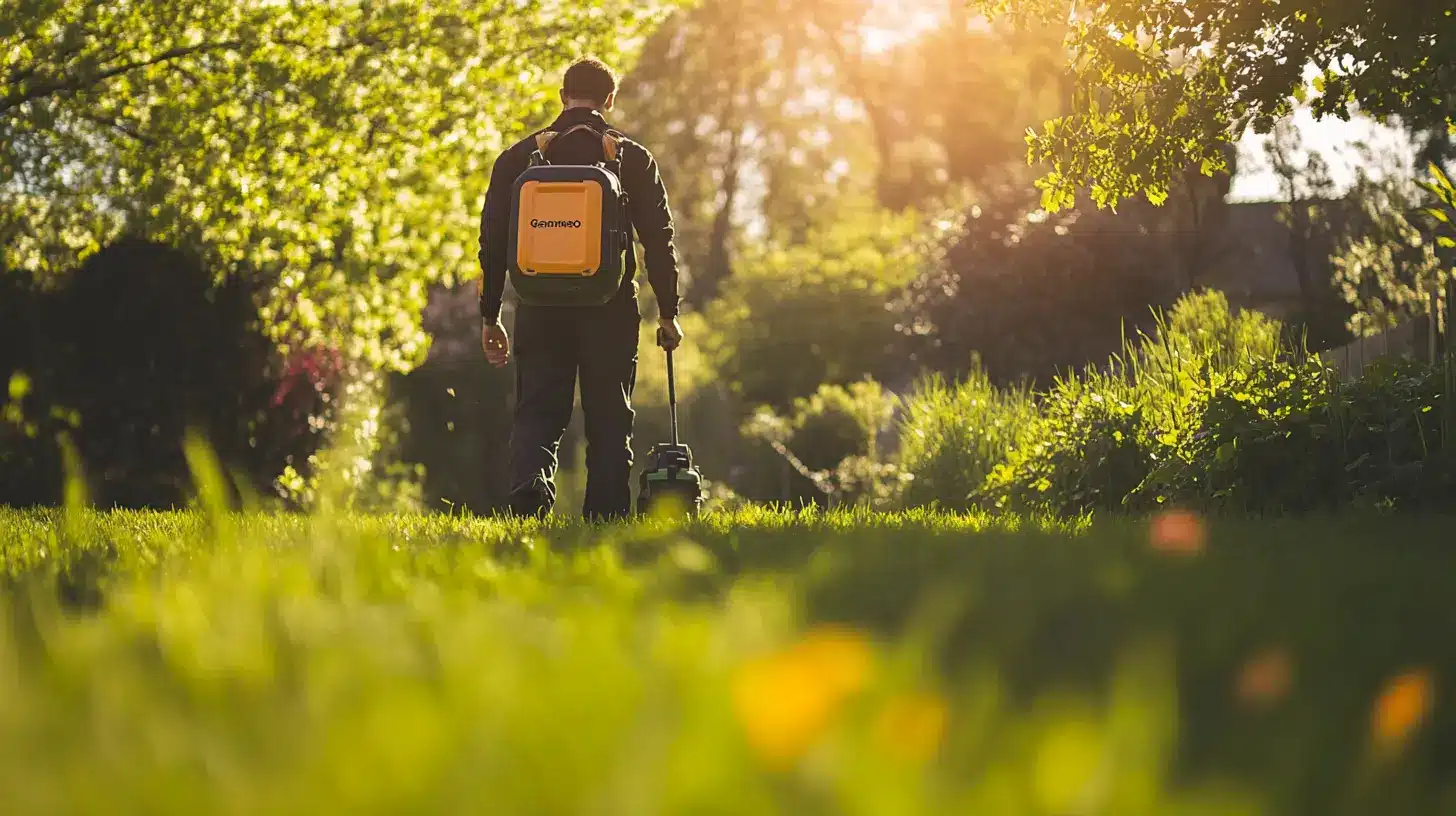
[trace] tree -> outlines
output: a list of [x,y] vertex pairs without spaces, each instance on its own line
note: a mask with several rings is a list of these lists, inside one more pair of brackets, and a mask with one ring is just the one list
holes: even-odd
[[999,181],[1006,169],[1024,154],[1024,123],[1061,112],[1066,72],[1062,68],[1061,29],[1044,26],[1017,29],[1005,24],[971,25],[964,6],[952,4],[944,24],[878,54],[864,51],[860,20],[818,17],[816,24],[843,88],[865,110],[866,136],[877,148],[876,190],[881,204],[893,209],[927,205],[960,185],[982,186]]
[[[1113,0],[1095,5],[1061,0],[969,0],[975,9],[1042,24],[1066,21],[1070,31],[1068,46],[1075,78],[1072,111],[1029,135],[1030,159],[1050,165],[1041,183],[1046,206],[1054,209],[1072,205],[1084,187],[1099,206],[1110,206],[1141,193],[1156,203],[1166,198],[1171,177],[1190,164],[1210,173],[1224,166],[1217,150],[1250,127],[1265,134],[1299,102],[1307,101],[1316,115],[1347,118],[1357,109],[1378,119],[1398,118],[1411,127],[1427,130],[1449,122],[1449,101],[1456,92],[1456,37],[1452,37],[1453,13],[1449,0],[1296,0],[1278,3],[1249,0]],[[1306,70],[1313,68],[1313,84],[1306,86]]]
[[657,153],[672,197],[681,251],[690,278],[685,297],[700,308],[715,297],[733,273],[738,240],[750,222],[756,222],[766,239],[800,240],[817,223],[831,218],[836,199],[855,193],[855,177],[833,172],[837,164],[861,165],[872,158],[853,138],[843,138],[860,126],[836,110],[842,97],[833,68],[813,34],[825,17],[859,19],[867,3],[781,0],[703,0],[673,14],[650,36],[623,89],[623,126]]
[[743,236],[788,245],[803,243],[812,233],[842,217],[856,217],[840,204],[872,195],[887,208],[928,207],[962,184],[984,182],[1023,161],[1023,121],[1057,112],[1060,101],[1058,30],[970,29],[956,21],[963,10],[943,12],[945,23],[881,53],[867,50],[863,29],[877,9],[870,0],[704,0],[672,15],[650,38],[623,90],[623,124],[658,152],[674,201],[682,254],[691,276],[687,300],[700,308],[717,296],[737,268]]
[[1373,335],[1416,317],[1431,315],[1437,328],[1442,331],[1453,271],[1449,250],[1456,246],[1456,235],[1449,226],[1456,221],[1456,190],[1442,171],[1432,166],[1430,182],[1421,183],[1392,174],[1378,180],[1361,173],[1349,197],[1359,205],[1363,228],[1346,240],[1335,255],[1336,282],[1348,302],[1356,309],[1349,328],[1358,336]]
[[892,304],[907,355],[927,369],[954,377],[986,377],[999,386],[1028,381],[1045,388],[1058,375],[1122,352],[1124,339],[1152,322],[1151,306],[1168,305],[1182,287],[1172,271],[1183,237],[1132,212],[1092,219],[1076,213],[1049,214],[1035,207],[1036,191],[1028,186],[1009,186],[987,190],[974,205],[967,207],[945,237],[943,249]]
[[1327,162],[1318,154],[1304,151],[1302,140],[1290,119],[1277,123],[1271,138],[1265,145],[1266,155],[1279,182],[1284,205],[1281,209],[1281,218],[1289,229],[1290,240],[1289,257],[1297,277],[1303,310],[1308,314],[1315,309],[1317,290],[1325,281],[1317,279],[1315,266],[1321,260],[1313,255],[1311,248],[1318,237],[1317,232],[1328,230],[1330,200],[1334,194],[1334,185]]
[[86,0],[13,0],[0,8],[0,243],[5,265],[43,278],[57,275],[125,229],[147,237],[199,249],[215,270],[242,264],[283,273],[263,316],[280,341],[309,342],[331,334],[348,355],[374,365],[404,370],[422,357],[427,341],[418,326],[427,283],[473,277],[479,211],[491,159],[502,146],[548,114],[560,67],[585,51],[619,59],[619,44],[657,16],[660,5],[583,3],[486,3],[475,0],[298,0],[161,0],[108,4]]

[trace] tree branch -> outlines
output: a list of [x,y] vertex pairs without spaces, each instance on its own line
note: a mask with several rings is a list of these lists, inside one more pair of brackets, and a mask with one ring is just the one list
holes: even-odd
[[766,439],[768,443],[774,451],[782,457],[793,470],[808,480],[826,497],[832,499],[836,496],[836,492],[830,484],[826,472],[815,471],[807,466],[780,441],[773,439]]
[[81,113],[77,115],[83,120],[99,126],[113,130],[145,146],[155,146],[156,142],[151,138],[113,118],[109,118],[86,113]]
[[38,83],[28,88],[18,88],[0,99],[0,115],[4,115],[14,108],[52,95],[79,91],[133,71],[166,63],[197,54],[232,50],[240,48],[245,44],[239,41],[225,41],[216,43],[207,43],[170,49],[148,59],[127,63],[103,70],[92,76],[86,76],[63,80],[54,80]]

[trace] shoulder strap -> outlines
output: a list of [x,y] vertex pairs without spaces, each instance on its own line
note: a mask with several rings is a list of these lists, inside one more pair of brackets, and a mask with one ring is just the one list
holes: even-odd
[[[595,133],[596,129],[587,124],[579,124],[559,133],[552,131],[545,131],[536,135],[537,151],[543,158],[554,140],[559,136],[564,136],[583,130],[591,131]],[[609,130],[601,134],[605,161],[609,163],[617,162],[620,157],[620,135]]]

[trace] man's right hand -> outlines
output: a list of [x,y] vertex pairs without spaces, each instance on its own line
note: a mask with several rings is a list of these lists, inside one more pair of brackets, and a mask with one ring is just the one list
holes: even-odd
[[482,346],[487,362],[497,368],[502,368],[508,364],[510,356],[510,348],[508,335],[504,326],[498,321],[484,326],[482,332]]
[[684,338],[683,330],[676,317],[672,318],[660,318],[657,334],[657,344],[662,348],[669,351],[675,350],[682,342]]

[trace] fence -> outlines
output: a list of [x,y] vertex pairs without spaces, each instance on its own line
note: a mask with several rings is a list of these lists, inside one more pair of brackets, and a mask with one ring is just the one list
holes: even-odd
[[[1358,339],[1342,347],[1323,352],[1318,355],[1323,361],[1339,371],[1345,380],[1357,378],[1370,363],[1378,359],[1393,357],[1422,360],[1433,364],[1443,359],[1447,335],[1452,324],[1454,305],[1451,297],[1439,298],[1433,295],[1428,313],[1411,319],[1382,333]],[[1433,320],[1443,309],[1446,313],[1443,320]]]
[[1378,359],[1391,357],[1428,359],[1428,342],[1421,342],[1429,337],[1429,318],[1420,317],[1376,335],[1360,338],[1342,347],[1321,352],[1319,356],[1325,363],[1338,370],[1344,379],[1354,379],[1362,373],[1368,364]]

